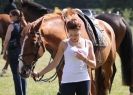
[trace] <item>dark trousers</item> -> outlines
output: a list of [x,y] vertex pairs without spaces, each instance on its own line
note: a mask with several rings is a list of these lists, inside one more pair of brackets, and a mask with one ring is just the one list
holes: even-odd
[[11,69],[13,77],[14,85],[15,89],[15,93],[17,93],[14,95],[26,95],[26,80],[22,78],[21,77],[18,72],[18,66],[19,62],[18,61],[18,57],[20,53],[20,49],[19,48],[15,48],[17,49],[8,50],[8,57]]
[[90,84],[90,80],[86,80],[88,81],[75,82],[71,83],[65,83],[61,84],[61,88],[60,92],[61,90],[61,95],[75,95],[76,92],[76,95],[89,95],[89,91],[90,87],[89,88]]

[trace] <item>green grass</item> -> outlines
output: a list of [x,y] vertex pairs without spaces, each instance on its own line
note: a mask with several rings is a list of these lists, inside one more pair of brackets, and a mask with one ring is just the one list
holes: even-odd
[[[54,82],[50,83],[40,82],[34,82],[32,78],[28,78],[30,79],[27,79],[27,91],[28,95],[56,95],[56,94],[58,90],[58,82],[57,78]],[[128,88],[122,85],[121,79],[121,75],[120,62],[118,56],[116,61],[117,69],[117,73],[116,73],[112,88],[111,94],[109,95],[128,95]],[[4,77],[0,77],[0,95],[15,95],[14,92],[12,77],[10,70],[10,68],[8,68],[8,72]],[[41,69],[48,64],[48,62],[50,58],[49,53],[44,54],[47,56],[44,56],[40,59],[39,59],[36,69],[37,72],[40,68]],[[4,59],[3,61],[0,55],[0,71],[4,65]],[[55,70],[51,71],[48,75],[47,73],[46,77],[49,77],[56,71]]]

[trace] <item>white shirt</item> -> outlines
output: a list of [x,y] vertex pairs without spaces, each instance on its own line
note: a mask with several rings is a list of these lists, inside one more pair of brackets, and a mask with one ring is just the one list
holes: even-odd
[[87,56],[88,56],[88,50],[89,52],[88,48],[89,50],[88,46],[84,46],[83,48],[78,48],[75,46],[71,46],[67,40],[68,47],[67,45],[67,47],[65,51],[64,50],[64,55],[65,63],[63,71],[62,79],[61,83],[64,83],[77,82],[88,80],[90,80],[90,78],[87,67],[87,64],[81,60],[77,58],[76,59],[75,52],[79,50],[79,51],[83,53]]

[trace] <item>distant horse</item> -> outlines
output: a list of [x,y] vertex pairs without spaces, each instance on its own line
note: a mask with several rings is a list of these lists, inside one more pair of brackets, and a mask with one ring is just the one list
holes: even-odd
[[[43,17],[32,23],[30,29],[25,29],[25,31],[23,31],[25,35],[24,36],[22,47],[22,49],[19,60],[19,70],[22,77],[28,77],[32,68],[37,60],[42,56],[46,49],[48,50],[52,57],[53,59],[55,55],[58,48],[59,42],[66,38],[67,38],[67,31],[65,27],[66,19],[62,19],[65,17],[58,13],[59,14],[52,13],[54,14],[47,14]],[[107,46],[100,49],[100,52],[99,50],[95,51],[96,59],[97,57],[97,68],[105,68],[106,64],[110,64],[110,68],[107,69],[111,69],[111,65],[114,65],[111,63],[114,63],[116,54],[116,50],[115,37],[113,29],[110,26],[110,25],[103,21],[99,20],[97,20],[100,29],[101,28],[103,30],[103,34],[106,40]],[[73,9],[69,9],[71,10],[68,10],[65,16],[68,20],[69,19],[72,17],[73,17],[79,21],[82,25],[81,32],[83,37],[87,39],[89,39],[89,37],[86,31],[84,23],[79,17]],[[102,89],[98,87],[102,87],[103,85],[105,86],[107,90],[108,89],[106,86],[105,81],[101,81],[101,83],[102,85],[97,84],[95,85],[99,85],[96,90],[96,95],[106,95],[106,92],[97,90],[98,89]],[[62,69],[57,73],[61,75],[62,72],[60,71],[63,69],[59,68]],[[101,72],[96,72],[95,78],[96,76],[97,78],[97,74]],[[59,77],[59,82],[61,81],[61,77]],[[110,72],[106,72],[104,73],[108,73]],[[98,62],[99,60],[101,61],[99,62]],[[99,57],[100,55],[100,58]]]

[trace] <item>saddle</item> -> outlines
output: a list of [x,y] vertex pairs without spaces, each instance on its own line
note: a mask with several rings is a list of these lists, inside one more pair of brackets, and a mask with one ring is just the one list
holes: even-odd
[[91,41],[92,41],[94,47],[106,47],[107,45],[106,44],[106,40],[103,33],[103,29],[102,31],[98,26],[96,22],[95,24],[95,18],[94,17],[90,17],[85,14],[78,14],[78,15],[83,21],[85,25],[85,27],[89,36]]

